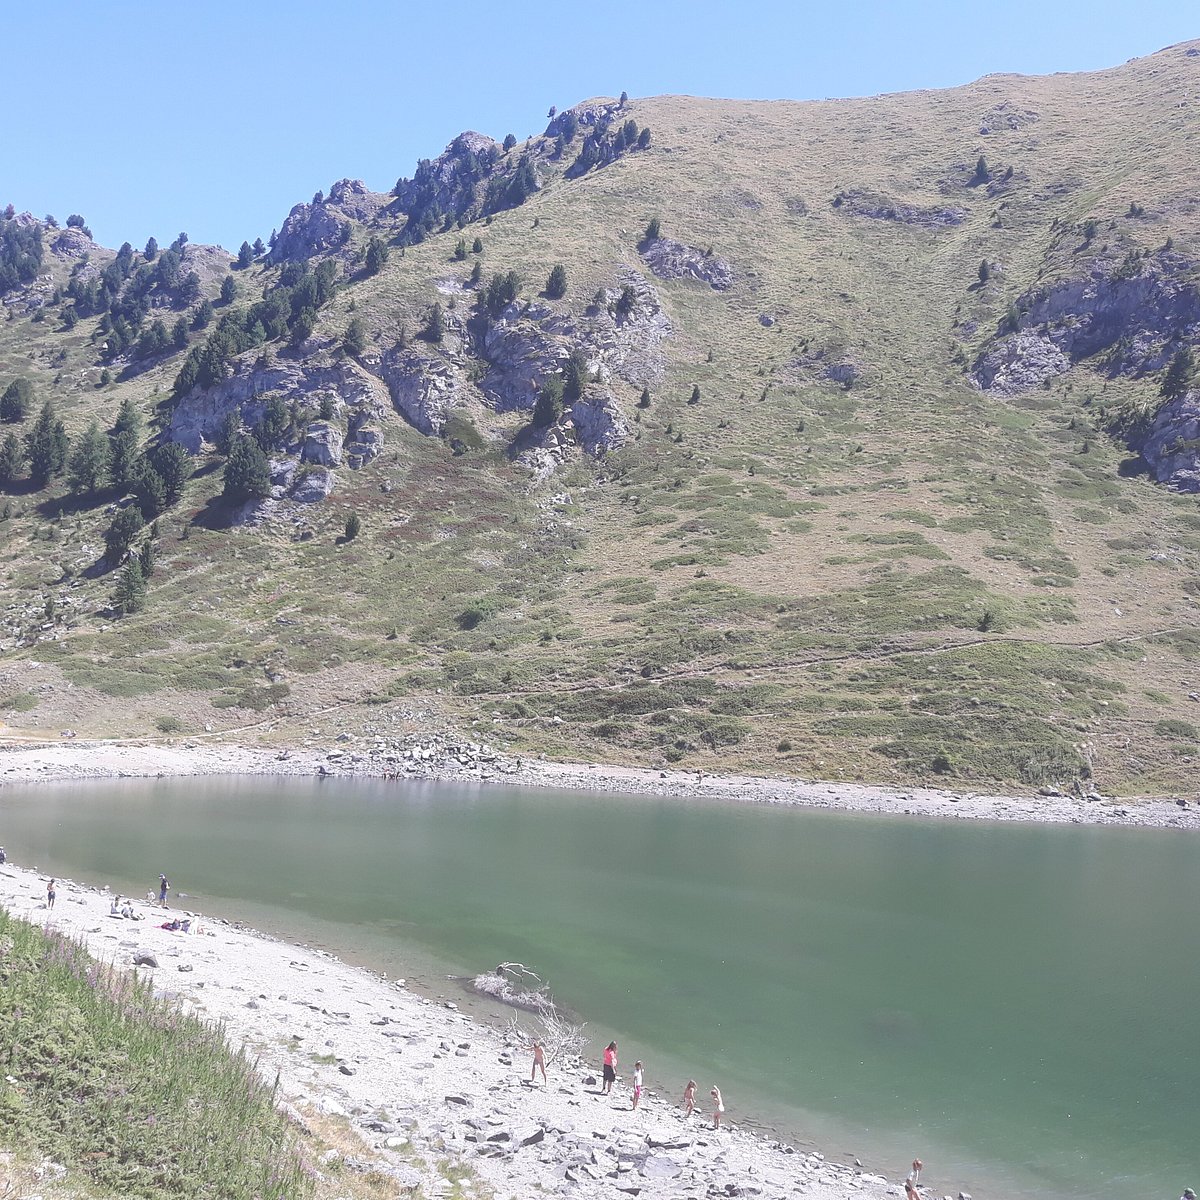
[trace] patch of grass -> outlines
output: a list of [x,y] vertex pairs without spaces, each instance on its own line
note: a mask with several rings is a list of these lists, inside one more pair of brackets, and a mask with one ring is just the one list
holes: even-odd
[[0,701],[0,710],[5,710],[23,713],[31,711],[37,707],[38,701],[34,695],[26,692],[17,692]]
[[5,1052],[5,1075],[0,1084],[0,1131],[6,1147],[55,1159],[99,1192],[142,1200],[206,1200],[219,1196],[287,1200],[312,1196],[313,1188],[293,1132],[274,1106],[274,1093],[242,1054],[230,1053],[220,1029],[183,1014],[172,1003],[156,998],[152,982],[104,966],[89,957],[82,946],[53,931],[44,932],[0,910],[0,1042]]

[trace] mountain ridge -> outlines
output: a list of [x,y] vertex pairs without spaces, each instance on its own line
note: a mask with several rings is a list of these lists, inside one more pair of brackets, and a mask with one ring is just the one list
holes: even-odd
[[[391,196],[341,181],[304,208],[283,262],[256,256],[230,275],[239,294],[171,346],[144,332],[160,297],[162,312],[193,318],[168,286],[150,277],[135,348],[146,338],[145,361],[96,355],[104,316],[41,304],[0,325],[0,383],[33,369],[76,440],[127,398],[153,425],[154,439],[184,438],[192,471],[178,502],[156,507],[159,571],[144,609],[119,621],[105,615],[112,563],[95,556],[115,496],[90,506],[53,479],[45,494],[18,479],[4,527],[9,608],[0,693],[28,708],[10,723],[76,725],[70,692],[133,702],[94,731],[236,726],[259,705],[290,731],[332,691],[345,690],[345,721],[483,723],[516,750],[800,774],[1166,790],[1186,778],[1196,747],[1190,693],[1198,550],[1193,503],[1136,473],[1157,470],[1178,489],[1195,473],[1192,377],[1164,396],[1167,368],[1196,338],[1196,211],[1189,170],[1197,127],[1189,90],[1200,73],[1195,42],[1088,75],[992,76],[945,92],[895,93],[846,101],[588,100],[516,146],[452,143]],[[222,423],[263,443],[275,495],[232,509],[220,497]],[[297,257],[294,234],[319,210],[326,232]],[[209,356],[208,384],[180,385],[181,362]],[[86,593],[90,613],[39,621],[53,607]],[[113,304],[148,265],[135,253]],[[1007,394],[979,364],[995,361],[1014,385]],[[566,266],[561,296],[548,295],[553,266]],[[47,693],[31,690],[38,669],[53,674]],[[363,532],[335,539],[351,514]]]

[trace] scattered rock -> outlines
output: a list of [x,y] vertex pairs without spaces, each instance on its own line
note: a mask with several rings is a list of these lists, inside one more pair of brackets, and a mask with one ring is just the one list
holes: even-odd
[[158,968],[159,963],[156,957],[152,952],[145,950],[134,951],[133,958],[134,965]]

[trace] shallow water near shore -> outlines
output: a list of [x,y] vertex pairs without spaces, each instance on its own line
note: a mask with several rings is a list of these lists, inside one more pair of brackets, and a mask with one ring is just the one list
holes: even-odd
[[1200,1010],[1200,926],[1194,918],[1200,867],[1192,837],[1163,831],[917,821],[719,803],[496,787],[331,780],[207,778],[4,788],[0,793],[0,836],[14,862],[142,896],[165,870],[188,908],[237,918],[453,995],[446,973],[470,974],[518,959],[548,978],[558,999],[584,1016],[595,1039],[619,1038],[623,1074],[641,1056],[652,1085],[681,1090],[684,1074],[722,1086],[732,1117],[770,1120],[843,1160],[853,1155],[896,1178],[918,1153],[936,1190],[990,1196],[1090,1197],[1117,1186],[1134,1194],[1177,1195],[1195,1179],[1194,1139]]

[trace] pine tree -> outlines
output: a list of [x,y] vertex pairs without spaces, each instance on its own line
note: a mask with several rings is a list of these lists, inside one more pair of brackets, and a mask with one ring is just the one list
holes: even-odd
[[249,242],[245,239],[239,249],[236,261],[236,265],[238,269],[245,269],[249,267],[253,260],[254,252]]
[[74,490],[92,495],[101,489],[108,481],[111,455],[109,441],[94,419],[77,444],[70,461],[70,478]]
[[158,243],[152,235],[148,240],[143,251],[143,256],[147,262],[153,261],[158,253]]
[[344,540],[347,542],[354,540],[358,535],[361,529],[361,520],[359,516],[356,512],[351,512],[346,519],[344,530]]
[[348,323],[343,339],[343,348],[348,355],[356,358],[362,355],[366,347],[366,334],[365,327],[361,319],[355,317]]
[[659,240],[661,236],[661,230],[660,219],[654,216],[649,222],[643,236],[642,243],[643,246],[648,246]]
[[173,326],[171,337],[172,345],[177,349],[185,349],[187,346],[189,329],[187,319],[181,316]]
[[373,236],[368,243],[365,259],[366,272],[370,275],[376,275],[388,261],[389,251],[387,246],[383,239],[377,236]]
[[988,182],[990,178],[990,171],[984,155],[980,155],[977,161],[973,178],[972,183],[976,185]]
[[629,97],[627,91],[623,90],[620,95],[619,100],[619,105],[623,107],[627,105]]
[[239,435],[231,447],[224,471],[223,497],[228,503],[239,504],[251,499],[262,499],[270,495],[270,474],[266,456],[256,440],[246,435]]
[[153,520],[167,507],[167,494],[164,480],[144,456],[139,460],[136,487],[139,506],[144,519]]
[[517,145],[517,140],[514,134],[510,133],[504,138],[503,145],[503,150],[507,152]]
[[476,259],[473,264],[472,270],[469,279],[469,284],[473,286],[480,284],[482,277],[482,264],[480,260]]
[[459,238],[455,246],[453,257],[454,261],[463,261],[467,256],[467,246],[464,238]]
[[978,276],[980,284],[985,284],[989,281],[991,273],[990,265],[986,259],[981,261],[978,271]]
[[145,606],[146,584],[139,557],[130,557],[119,577],[114,594],[114,607],[123,615],[138,612]]
[[15,423],[24,420],[28,414],[33,402],[33,387],[26,378],[18,378],[11,381],[0,397],[0,421]]
[[154,448],[148,456],[152,466],[163,482],[167,503],[174,503],[179,499],[191,471],[191,457],[179,443],[165,442]]
[[222,305],[229,305],[236,298],[237,292],[236,284],[232,275],[226,275],[223,280],[220,291],[220,301]]
[[193,316],[191,326],[193,330],[201,330],[208,326],[212,321],[214,314],[214,309],[212,303],[208,299],[204,299],[197,308]]
[[483,244],[481,239],[477,235],[472,244],[472,253],[477,255],[483,253]]
[[1161,385],[1161,394],[1168,399],[1175,399],[1183,395],[1188,389],[1195,371],[1195,364],[1193,352],[1189,346],[1183,345],[1173,358],[1163,378]]
[[429,311],[422,335],[428,341],[435,344],[441,344],[445,333],[445,324],[443,310],[439,302],[435,301]]
[[14,482],[19,476],[24,464],[26,456],[24,446],[15,433],[9,433],[0,447],[0,486],[5,486]]
[[649,391],[648,386],[644,386],[636,406],[640,409],[648,409],[651,404],[651,397]]
[[645,150],[650,146],[652,138],[651,128],[647,126],[641,129],[637,142],[638,149]]
[[687,404],[694,405],[699,404],[701,399],[701,392],[698,384],[694,385]]
[[563,410],[563,381],[555,376],[547,380],[539,391],[533,411],[533,424],[542,427],[547,427],[556,422]]
[[567,287],[567,276],[565,268],[562,264],[556,264],[550,272],[545,289],[546,296],[551,299],[559,299],[565,294]]
[[154,570],[157,555],[153,535],[143,543],[138,555],[138,561],[143,579],[147,580],[151,578]]
[[562,380],[562,399],[567,404],[572,404],[582,396],[583,390],[588,380],[588,373],[585,358],[579,350],[573,350],[564,366]]
[[66,463],[68,442],[62,422],[57,420],[52,403],[48,399],[43,405],[36,423],[26,439],[26,448],[30,464],[30,477],[36,485],[43,486],[55,475],[61,472]]
[[112,485],[123,495],[130,491],[137,482],[139,454],[137,434],[130,430],[125,430],[114,435],[111,439],[110,474]]
[[143,426],[143,421],[140,413],[131,399],[126,397],[122,402],[115,422],[110,433],[116,435],[127,432],[133,434],[135,438],[140,437]]
[[144,521],[138,508],[131,504],[116,513],[104,536],[106,550],[105,557],[112,565],[118,564],[128,550],[134,539],[144,526]]

